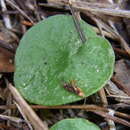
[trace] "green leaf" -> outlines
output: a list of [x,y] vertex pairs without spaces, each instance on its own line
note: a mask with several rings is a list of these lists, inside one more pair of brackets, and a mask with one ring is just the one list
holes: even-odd
[[73,119],[65,119],[61,121],[60,121],[54,125],[52,126],[50,130],[100,130],[100,128],[98,126],[91,122],[87,120],[80,118],[75,118]]
[[[56,15],[42,21],[30,29],[24,36],[21,41],[16,53],[15,61],[16,69],[14,77],[15,85],[23,96],[26,99],[32,103],[51,106],[54,105],[59,105],[68,103],[80,100],[96,92],[103,87],[110,78],[113,72],[114,62],[115,59],[113,50],[111,46],[107,40],[96,35],[91,26],[87,24],[83,21],[81,21],[81,26],[85,34],[87,39],[86,43],[82,43],[77,33],[71,16],[61,15]],[[64,88],[67,85],[72,86],[72,82],[75,82],[75,86],[78,86],[81,90],[85,97],[77,96],[79,95],[68,91]]]

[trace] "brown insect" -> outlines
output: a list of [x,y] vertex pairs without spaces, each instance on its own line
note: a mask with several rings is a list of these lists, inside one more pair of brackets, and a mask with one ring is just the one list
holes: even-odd
[[74,93],[79,96],[82,97],[84,97],[85,96],[82,90],[78,87],[77,88],[76,81],[75,80],[71,80],[69,83],[65,83],[64,86],[65,89],[70,92]]

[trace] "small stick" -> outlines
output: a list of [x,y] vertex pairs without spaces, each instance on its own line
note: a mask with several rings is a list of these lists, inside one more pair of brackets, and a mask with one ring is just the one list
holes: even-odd
[[97,25],[97,26],[99,30],[100,35],[103,37],[104,37],[104,34],[101,26],[100,23],[97,18],[93,17],[93,19]]
[[[114,121],[110,119],[107,119],[107,122],[110,130],[116,130],[116,127]],[[115,112],[115,111],[110,109],[108,113],[109,115],[114,116]]]
[[30,130],[33,130],[32,126],[26,117],[23,111],[20,107],[16,102],[14,102],[16,105],[19,111],[24,119]]
[[7,3],[12,7],[18,10],[20,14],[24,16],[26,18],[32,23],[34,24],[33,20],[21,9],[11,1],[10,0],[6,0]]
[[78,34],[79,34],[80,40],[81,38],[82,43],[85,43],[86,41],[86,39],[82,29],[81,28],[80,23],[76,15],[75,16],[75,11],[72,6],[71,1],[69,0],[69,4],[68,4],[70,8],[72,15],[74,23],[76,29]]
[[13,87],[10,83],[8,84],[7,82],[8,87],[14,98],[19,105],[23,111],[24,113],[30,121],[36,130],[48,130],[47,126],[44,124],[34,111],[27,103],[22,97],[19,93],[15,87]]
[[113,120],[113,121],[124,125],[130,127],[130,122],[127,121],[123,119],[110,115],[109,114],[102,111],[91,111],[105,118]]
[[[50,106],[36,105],[29,105],[34,109],[79,109],[88,110],[86,111],[94,110],[108,112],[108,109],[106,108],[95,105],[68,105],[54,106]],[[16,105],[12,105],[14,104],[10,105],[0,105],[0,109],[3,109],[1,110],[6,109],[16,109]]]
[[23,121],[24,123],[24,120],[20,118],[11,116],[4,115],[0,114],[0,119],[5,120],[6,120],[17,123],[18,124],[22,123]]
[[[99,14],[97,15],[102,14],[116,17],[129,18],[130,18],[130,11],[121,9],[116,9],[112,8],[108,7],[110,8],[106,7],[102,8],[97,6],[90,6],[90,4],[93,5],[93,3],[90,3],[89,5],[85,2],[79,1],[81,2],[77,1],[73,1],[75,2],[72,2],[74,8],[78,10],[83,12],[83,11],[87,12],[86,11],[92,12],[90,13]],[[68,1],[67,3],[66,0],[48,0],[49,3],[60,4],[62,6],[67,5]]]
[[[6,28],[11,29],[12,29],[12,27],[9,15],[7,14],[3,14],[3,20],[5,24]],[[0,0],[1,10],[2,8],[2,13],[7,11],[6,4],[5,5],[5,0]]]
[[[99,92],[99,95],[103,104],[104,107],[107,107],[108,105],[108,103],[104,89],[103,87]],[[116,130],[115,124],[113,120],[109,119],[106,120],[108,124],[110,130]],[[110,109],[107,110],[109,110],[108,114],[112,116],[114,116],[115,111]]]
[[113,115],[117,115],[118,117],[127,118],[125,119],[130,119],[130,115],[116,111],[115,110],[115,114]]
[[103,106],[106,107],[107,107],[108,103],[104,89],[103,87],[102,90],[101,88],[99,92],[98,92]]
[[[29,105],[34,109],[80,109],[88,111],[94,111],[94,110],[96,111],[100,111],[109,112],[108,108],[101,107],[96,105],[69,105],[55,106],[50,106],[36,105]],[[13,105],[0,105],[0,110],[11,109],[16,109],[16,105],[12,104]],[[123,118],[130,119],[130,115],[128,115],[124,113],[116,111],[115,110],[115,115],[116,115]],[[130,106],[125,104],[125,107],[129,107]],[[121,106],[123,106],[122,104]],[[113,110],[112,108],[111,110]]]
[[[129,55],[130,57],[130,46],[129,48],[128,44],[122,37],[119,33],[115,32],[116,31],[112,29],[114,28],[112,28],[102,21],[103,20],[98,19],[98,20],[100,23],[101,27],[111,34],[115,39],[116,40],[119,42],[120,42],[121,45],[126,51]],[[94,16],[95,18],[95,15],[87,13],[85,13],[85,14],[93,19]]]

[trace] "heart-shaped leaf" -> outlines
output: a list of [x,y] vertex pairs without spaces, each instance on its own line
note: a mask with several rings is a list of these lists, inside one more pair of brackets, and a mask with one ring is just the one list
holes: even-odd
[[114,60],[114,55],[113,50],[111,46],[108,41],[103,38],[97,36],[90,25],[87,24],[83,21],[81,21],[81,26],[84,32],[87,39],[86,43],[82,43],[77,33],[71,16],[60,15],[56,15],[44,20],[33,27],[25,34],[21,41],[16,53],[15,61],[16,65],[16,69],[14,77],[15,84],[21,93],[26,99],[32,103],[51,106],[64,104],[79,100],[96,92],[103,87],[110,78],[113,72]]
[[100,130],[100,128],[98,126],[91,122],[87,120],[80,118],[75,118],[73,119],[65,119],[61,121],[60,121],[54,125],[52,126],[50,130]]

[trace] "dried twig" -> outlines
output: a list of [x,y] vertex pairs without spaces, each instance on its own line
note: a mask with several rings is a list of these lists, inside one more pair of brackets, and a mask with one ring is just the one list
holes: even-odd
[[101,26],[100,23],[97,18],[93,18],[95,22],[96,23],[99,30],[101,36],[104,37],[104,34]]
[[[114,37],[111,33],[104,30],[102,30],[103,35],[114,40],[116,40],[118,39]],[[100,34],[100,30],[96,27],[93,26],[93,30],[94,29],[96,33]],[[101,24],[100,27],[101,29]]]
[[[104,107],[107,107],[108,103],[104,89],[103,87],[99,92],[99,95],[103,104]],[[116,130],[114,121],[109,119],[108,118],[107,122],[110,129],[111,130]],[[115,111],[111,110],[109,110],[108,114],[112,116],[113,116]]]
[[113,116],[110,115],[104,112],[100,111],[92,111],[95,113],[107,119],[110,119],[116,122],[124,125],[130,127],[130,122],[127,121],[117,117]]
[[0,3],[3,14],[3,20],[5,24],[6,28],[11,29],[12,29],[12,27],[9,15],[8,14],[4,14],[4,12],[8,11],[7,10],[5,2],[5,0],[0,0]]
[[[61,106],[49,106],[35,105],[29,105],[34,109],[80,109],[88,111],[101,111],[107,113],[105,112],[110,112],[108,111],[113,109],[110,109],[94,105],[67,105],[63,106],[65,105]],[[125,119],[130,119],[130,115],[128,115],[124,113],[112,110],[114,111],[114,115],[116,115],[120,117],[127,118]],[[14,104],[8,106],[6,105],[2,105],[1,104],[0,109],[16,109],[16,105],[12,105]]]
[[[99,8],[113,8],[113,9],[117,7],[117,4],[110,5],[110,4],[104,4],[104,3],[96,3],[95,1],[94,3],[88,2],[86,1],[86,2],[84,2],[82,1],[82,4],[84,4],[85,3],[85,5],[89,6],[89,7],[99,7]],[[48,0],[49,1],[49,3],[40,3],[38,5],[40,5],[40,6],[45,6],[46,7],[58,8],[58,9],[70,9],[67,6],[63,6],[63,4],[60,4],[61,0],[60,0],[60,2],[57,2],[57,0],[55,2],[56,2],[56,4],[54,3],[51,0]],[[76,0],[76,2],[81,2],[81,1]],[[53,0],[54,1],[54,0]],[[65,0],[64,0],[65,1]],[[67,1],[67,0],[66,0]]]
[[33,20],[21,9],[10,0],[6,0],[7,3],[12,7],[18,10],[20,14],[24,16],[26,18],[32,23],[34,24]]
[[14,98],[19,105],[23,111],[24,113],[30,121],[36,130],[48,130],[47,126],[43,123],[33,110],[21,96],[15,87],[13,87],[9,82],[8,87]]
[[99,92],[99,95],[101,99],[101,101],[104,107],[105,107],[109,104],[108,103],[104,89],[103,87]]
[[124,113],[118,112],[116,110],[115,115],[116,115],[123,118],[130,119],[130,115]]
[[8,116],[0,114],[0,119],[7,120],[12,121],[10,122],[14,122],[18,124],[19,124],[25,121],[21,119],[16,117],[10,116]]
[[[116,110],[120,108],[125,109],[125,108],[128,109],[130,108],[130,105],[128,104],[123,103],[120,103],[116,104],[111,104],[110,103],[109,108],[114,108]],[[126,116],[125,118],[127,118]],[[129,116],[129,115],[128,114],[128,116]]]
[[[110,130],[116,130],[116,127],[114,121],[110,119],[107,119],[108,125]],[[114,113],[116,112],[110,109],[108,113],[110,115],[114,117]]]
[[[88,11],[93,13],[94,14],[98,14],[99,16],[99,12],[101,14],[112,16],[127,18],[130,18],[130,12],[125,10],[119,9],[107,8],[103,8],[95,6],[91,6],[93,5],[93,3],[89,3],[92,5],[90,6],[89,4],[89,6],[85,3],[87,2],[83,2],[79,1],[81,2],[73,1],[75,2],[72,2],[74,8],[82,12],[83,11]],[[65,5],[65,7],[68,3],[66,0],[48,0],[49,4],[50,3]]]
[[16,105],[19,111],[24,119],[30,130],[34,130],[33,129],[30,123],[24,114],[23,110],[21,109],[19,105],[15,102]]
[[[110,15],[115,17],[119,16],[125,18],[125,17],[130,18],[130,12],[128,11],[116,9],[105,8],[101,8],[94,6],[93,7],[93,3],[89,3],[92,5],[90,6],[89,7],[86,3],[85,5],[86,2],[78,2],[74,1],[76,2],[72,2],[74,8],[82,12],[83,12],[92,18],[92,19],[95,18],[95,15],[98,19],[99,13],[101,13],[103,15]],[[127,43],[126,42],[119,33],[118,33],[109,26],[99,19],[98,20],[99,23],[100,21],[100,28],[102,28],[106,30],[107,32],[111,33],[112,37],[120,42],[122,46],[130,56],[130,49]],[[64,0],[48,0],[50,4],[51,3],[56,4],[61,4],[63,7],[63,5],[66,6],[69,4]]]
[[[95,105],[69,105],[55,106],[50,106],[36,105],[29,105],[34,109],[79,109],[88,110],[86,111],[92,110],[103,111],[108,112],[108,109],[106,108]],[[16,105],[12,105],[14,104],[7,106],[9,105],[0,105],[0,109],[16,109]]]
[[[128,46],[128,43],[126,43],[126,42],[117,31],[113,30],[114,29],[109,26],[105,23],[102,20],[98,19],[99,22],[100,22],[100,25],[105,30],[108,32],[114,37],[115,40],[119,41],[121,45],[126,51],[129,54],[130,57],[130,47]],[[85,13],[86,15],[90,16],[92,19],[96,17],[93,14],[90,14],[90,13]],[[97,16],[96,16],[97,17]]]

